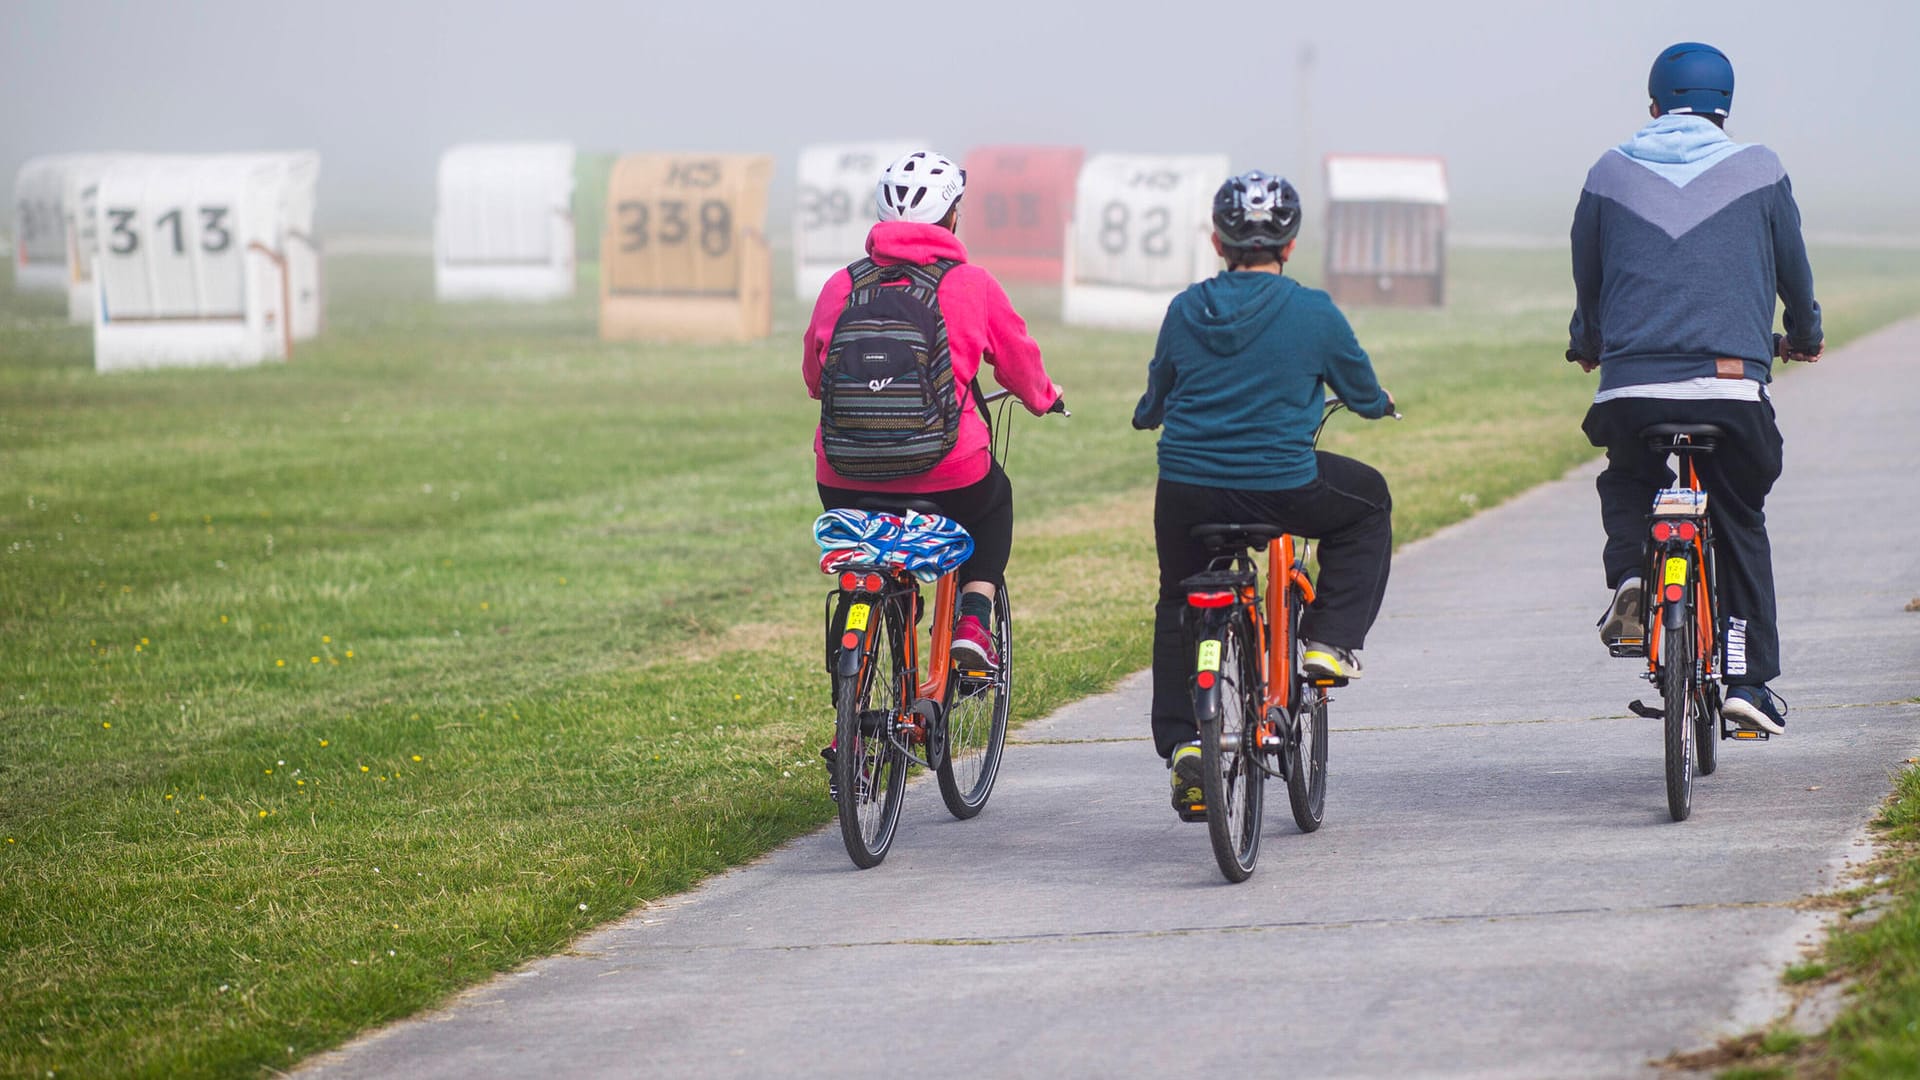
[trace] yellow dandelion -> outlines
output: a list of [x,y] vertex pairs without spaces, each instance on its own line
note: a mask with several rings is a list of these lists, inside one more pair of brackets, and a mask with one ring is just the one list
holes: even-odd
[[158,512],[150,512],[147,519],[151,522],[156,522],[159,520],[159,516]]
[[123,584],[121,590],[123,594],[129,594],[134,590],[130,584]]
[[485,611],[490,610],[490,604],[487,602],[481,602],[479,606],[480,606],[480,610]]
[[310,663],[314,664],[318,664],[320,661],[320,657],[316,656],[312,656],[310,659]]
[[329,657],[329,664],[332,666],[338,666],[340,662],[338,658]]
[[263,771],[267,775],[271,775],[273,771],[271,768],[268,768]]
[[330,746],[330,741],[326,739],[319,739],[319,745],[323,748]]
[[285,659],[275,659],[276,667],[285,667]]
[[323,644],[331,643],[332,639],[331,639],[330,635],[323,635],[322,640]]
[[16,843],[15,838],[11,837],[7,837],[6,840],[7,844],[12,844]]
[[220,616],[220,622],[223,624],[227,624],[229,621],[229,617],[224,614]]
[[97,647],[97,639],[90,639],[89,643],[90,647]]
[[563,586],[567,585],[568,581],[566,577],[563,576],[558,578],[558,583]]
[[149,639],[146,637],[142,637],[140,640],[140,644],[144,646],[150,643]]
[[733,695],[733,700],[737,701],[742,700],[742,696],[737,693]]
[[420,762],[423,760],[421,755],[416,754],[411,756],[411,760],[415,762]]
[[269,811],[263,809],[258,812],[258,817],[263,819],[269,815]]
[[369,767],[364,765],[360,765],[359,769],[362,773],[366,773],[370,771]]
[[354,651],[349,649],[345,653],[345,658],[352,659],[354,656]]
[[202,794],[198,796],[198,801],[206,801],[207,797],[203,794]]
[[420,719],[419,713],[414,713],[410,715],[410,720],[415,721]]
[[103,729],[111,729],[111,723],[103,720],[102,725]]
[[302,780],[296,780],[296,786],[304,787],[306,781]]
[[166,801],[171,801],[175,798],[173,794],[169,793],[164,796]]
[[210,515],[203,515],[203,524],[211,524],[211,519]]
[[136,645],[135,650],[137,653],[143,651],[144,646],[140,645]]

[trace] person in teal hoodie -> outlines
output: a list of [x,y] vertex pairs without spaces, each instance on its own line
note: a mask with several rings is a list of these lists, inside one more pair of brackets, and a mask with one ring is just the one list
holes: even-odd
[[1188,684],[1182,581],[1207,566],[1207,551],[1188,535],[1193,525],[1212,522],[1267,523],[1320,541],[1317,597],[1302,619],[1306,671],[1337,677],[1359,678],[1358,653],[1379,610],[1389,571],[1392,541],[1390,492],[1380,472],[1361,462],[1312,447],[1328,387],[1362,418],[1395,415],[1394,401],[1379,383],[1347,320],[1325,292],[1301,286],[1283,273],[1300,229],[1301,209],[1297,191],[1286,180],[1254,170],[1226,181],[1214,197],[1213,243],[1228,269],[1176,296],[1164,320],[1132,425],[1141,430],[1161,428],[1154,520],[1160,585],[1155,611],[1151,721],[1156,749],[1173,769],[1173,806],[1189,821],[1200,798],[1200,755]]

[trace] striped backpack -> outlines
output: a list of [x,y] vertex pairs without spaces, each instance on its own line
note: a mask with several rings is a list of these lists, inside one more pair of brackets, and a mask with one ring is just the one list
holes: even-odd
[[863,258],[849,267],[853,287],[828,344],[821,385],[821,435],[825,455],[832,470],[852,480],[886,480],[926,473],[947,456],[958,442],[959,414],[945,324],[936,298],[940,282],[958,261],[943,259],[928,265],[898,264],[882,266]]

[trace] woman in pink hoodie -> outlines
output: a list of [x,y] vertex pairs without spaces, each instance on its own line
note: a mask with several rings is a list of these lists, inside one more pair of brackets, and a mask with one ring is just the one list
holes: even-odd
[[[816,430],[816,480],[824,509],[853,508],[872,495],[902,495],[930,502],[966,529],[975,541],[974,553],[960,569],[959,619],[954,633],[952,649],[990,667],[998,665],[989,630],[996,587],[1001,583],[1011,547],[1013,519],[1012,491],[1006,475],[990,453],[988,429],[975,403],[973,386],[983,363],[993,365],[996,382],[1014,393],[1034,415],[1063,410],[1059,388],[1046,374],[1038,346],[997,281],[985,270],[967,263],[967,252],[955,234],[966,175],[951,160],[929,151],[915,151],[893,162],[878,181],[876,196],[879,221],[870,231],[866,246],[870,259],[881,266],[904,264],[928,266],[944,259],[956,263],[941,276],[935,296],[947,336],[959,422],[954,449],[925,472],[890,480],[857,480],[841,476],[828,462],[820,432]],[[810,396],[820,398],[823,370],[835,328],[852,295],[852,276],[844,268],[827,281],[816,303],[804,340],[803,373]]]

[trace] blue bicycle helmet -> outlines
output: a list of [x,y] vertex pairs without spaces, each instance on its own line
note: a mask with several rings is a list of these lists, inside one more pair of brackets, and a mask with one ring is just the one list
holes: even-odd
[[1713,46],[1695,42],[1684,42],[1673,45],[1662,51],[1652,67],[1648,82],[1648,95],[1664,114],[1710,114],[1724,117],[1729,115],[1734,86],[1734,70],[1726,55]]

